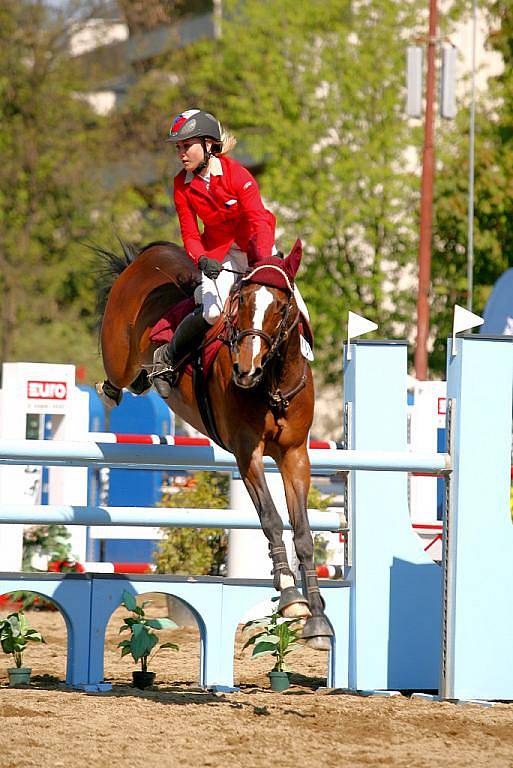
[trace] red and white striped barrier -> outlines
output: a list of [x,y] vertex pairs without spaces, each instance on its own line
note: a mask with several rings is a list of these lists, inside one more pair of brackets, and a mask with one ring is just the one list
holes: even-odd
[[[83,566],[86,572],[99,573],[137,573],[141,574],[155,572],[156,566],[151,563],[128,563],[106,562],[84,562]],[[339,565],[320,565],[316,567],[318,578],[343,579],[343,567]]]
[[343,573],[343,567],[340,565],[318,565],[316,568],[317,575],[319,578],[342,579],[344,574]]
[[[93,440],[100,443],[137,444],[167,445],[188,446],[209,446],[215,444],[209,438],[203,437],[192,437],[179,435],[173,436],[164,436],[153,434],[128,434],[96,432],[90,432],[87,436],[87,440]],[[342,443],[336,441],[320,440],[309,440],[309,449],[331,449],[338,450],[343,448]]]
[[91,561],[82,564],[86,572],[95,573],[113,573],[136,574],[152,573],[156,571],[156,566],[151,563],[133,563],[95,562]]

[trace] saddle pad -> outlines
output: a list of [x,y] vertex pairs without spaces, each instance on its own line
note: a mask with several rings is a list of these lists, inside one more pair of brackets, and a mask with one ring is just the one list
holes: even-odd
[[[171,341],[175,330],[183,319],[194,310],[195,306],[194,298],[186,298],[168,310],[150,331],[149,338],[151,342],[159,345],[167,343]],[[219,350],[222,345],[222,341],[217,338],[220,322],[216,322],[207,332],[205,338],[205,345],[202,351],[202,367],[205,381]],[[192,375],[192,366],[189,362],[184,368],[184,372],[189,375]]]
[[182,300],[174,306],[167,310],[163,316],[155,325],[150,332],[149,337],[150,341],[159,345],[167,343],[171,341],[173,334],[177,327],[184,318],[194,310],[195,306],[194,298],[190,297]]

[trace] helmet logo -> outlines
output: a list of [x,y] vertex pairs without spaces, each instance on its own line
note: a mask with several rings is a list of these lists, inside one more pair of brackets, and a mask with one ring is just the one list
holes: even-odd
[[171,128],[170,134],[174,134],[180,131],[181,127],[187,122],[187,117],[186,119],[183,115],[179,115],[174,121]]
[[185,125],[183,125],[182,132],[182,134],[186,135],[192,132],[196,127],[196,119],[192,118],[187,121]]

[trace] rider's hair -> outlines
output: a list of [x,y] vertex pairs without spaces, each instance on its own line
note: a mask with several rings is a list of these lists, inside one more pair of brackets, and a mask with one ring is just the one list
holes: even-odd
[[237,143],[237,139],[233,135],[222,130],[221,135],[221,142],[214,145],[215,153],[217,155],[222,155],[226,154],[232,150]]

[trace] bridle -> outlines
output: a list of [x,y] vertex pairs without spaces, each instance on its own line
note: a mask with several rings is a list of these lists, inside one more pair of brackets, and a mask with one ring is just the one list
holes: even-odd
[[[236,283],[230,296],[230,303],[227,318],[228,331],[226,340],[229,347],[231,360],[233,365],[235,349],[243,339],[249,336],[261,338],[267,346],[267,352],[262,358],[261,367],[263,371],[270,366],[270,362],[279,360],[281,349],[301,320],[301,314],[298,308],[293,321],[288,324],[293,311],[293,288],[286,274],[280,268],[270,265],[266,265],[255,269]],[[242,330],[237,330],[237,318],[241,295],[244,284],[251,283],[253,277],[258,270],[270,268],[276,269],[284,276],[286,288],[281,290],[288,291],[289,297],[285,310],[275,333],[271,334],[263,330],[253,327]],[[270,406],[284,412],[288,406],[291,398],[305,386],[307,378],[307,362],[305,358],[302,376],[298,385],[286,393],[282,393],[280,389],[274,385],[272,380],[276,377],[276,370],[272,371],[269,389]]]

